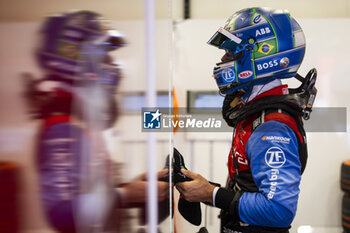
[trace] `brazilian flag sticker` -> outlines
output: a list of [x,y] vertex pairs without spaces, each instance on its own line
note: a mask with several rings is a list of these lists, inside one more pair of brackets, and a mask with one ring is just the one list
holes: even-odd
[[255,55],[255,58],[259,58],[262,57],[276,53],[276,43],[274,39],[273,40],[269,40],[258,44],[258,48],[254,55]]
[[75,59],[76,59],[80,52],[79,47],[79,45],[63,41],[60,41],[58,47],[58,51],[60,55],[68,58]]

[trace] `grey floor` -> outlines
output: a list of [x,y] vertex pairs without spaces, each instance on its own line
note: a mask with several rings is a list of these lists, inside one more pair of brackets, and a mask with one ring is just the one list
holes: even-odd
[[301,226],[303,227],[299,227],[296,229],[291,230],[291,233],[342,233],[343,231],[344,230],[340,227],[319,227],[305,226]]

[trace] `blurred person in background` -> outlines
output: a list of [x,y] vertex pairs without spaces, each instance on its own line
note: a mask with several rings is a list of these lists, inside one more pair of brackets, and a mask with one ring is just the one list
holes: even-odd
[[[112,30],[99,14],[89,11],[76,11],[47,18],[40,31],[40,44],[36,52],[36,57],[44,73],[44,78],[36,79],[27,73],[25,97],[30,108],[31,117],[42,121],[38,136],[38,144],[36,154],[36,162],[39,175],[40,194],[45,214],[51,226],[61,232],[69,233],[78,232],[118,232],[123,231],[121,225],[124,220],[118,219],[118,209],[145,205],[147,189],[147,183],[145,175],[141,175],[131,182],[122,183],[123,178],[121,174],[122,165],[116,161],[112,161],[107,152],[102,136],[103,131],[113,126],[118,117],[119,111],[115,96],[121,77],[120,69],[113,61],[108,53],[126,45],[124,38],[120,33]],[[168,197],[168,182],[158,182],[158,198],[160,202]],[[167,170],[159,171],[159,177],[164,176]]]
[[[185,199],[192,202],[203,201],[221,209],[221,232],[257,233],[288,232],[297,210],[301,177],[306,165],[307,155],[306,138],[302,118],[308,119],[317,90],[314,86],[316,79],[316,70],[312,69],[304,79],[297,72],[305,54],[305,39],[302,29],[288,11],[274,10],[267,8],[249,8],[234,13],[227,21],[224,27],[220,28],[209,41],[209,44],[224,50],[225,54],[214,69],[214,76],[220,91],[225,97],[222,109],[222,115],[228,125],[234,127],[232,145],[228,158],[228,167],[229,177],[226,188],[215,187],[200,175],[183,169],[183,174],[194,180],[177,184],[177,188]],[[281,79],[294,77],[303,83],[296,89],[291,89],[286,85],[282,85]]]

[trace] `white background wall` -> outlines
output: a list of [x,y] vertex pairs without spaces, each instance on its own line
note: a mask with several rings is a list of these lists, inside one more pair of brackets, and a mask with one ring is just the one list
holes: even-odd
[[[12,21],[16,22],[27,21],[40,21],[47,15],[66,11],[69,9],[81,9],[92,10],[100,13],[111,20],[142,20],[144,17],[144,1],[140,0],[105,0],[101,1],[91,0],[62,0],[58,1],[50,0],[14,0],[8,1],[4,0],[0,0],[0,21]],[[190,0],[190,8],[191,18],[196,19],[215,19],[227,17],[234,12],[247,7],[268,6],[277,9],[289,9],[298,18],[342,18],[350,16],[350,0],[310,0],[306,1],[302,0],[287,1],[269,0],[211,0]],[[172,9],[172,17],[175,19],[183,19],[183,0],[155,0],[155,14],[158,19],[168,19],[168,3],[171,3]]]
[[[37,40],[38,23],[0,23],[0,77],[1,81],[0,90],[0,159],[7,159],[21,163],[24,167],[24,184],[23,199],[26,204],[23,208],[24,224],[27,230],[37,232],[41,229],[47,229],[41,210],[37,194],[36,175],[34,168],[34,142],[37,123],[28,120],[24,102],[20,95],[24,88],[21,78],[21,72],[31,72],[39,78],[41,74],[33,59],[33,46]],[[349,159],[350,133],[330,133],[309,133],[309,157],[308,166],[303,177],[298,212],[293,225],[293,232],[301,225],[336,227],[341,225],[341,200],[342,194],[339,187],[340,167],[342,161]],[[310,68],[317,67],[319,76],[317,81],[318,95],[315,106],[330,107],[349,107],[348,94],[349,81],[347,77],[347,70],[350,66],[348,55],[350,51],[348,44],[350,19],[300,19],[299,21],[305,32],[307,41],[307,51],[300,73],[304,76]],[[212,68],[222,55],[220,51],[207,45],[206,42],[219,26],[223,25],[225,19],[211,20],[201,20],[197,19],[177,23],[174,28],[173,59],[174,72],[173,78],[180,106],[185,107],[187,90],[216,90],[215,82],[211,77]],[[226,160],[229,148],[230,133],[208,134],[192,134],[176,133],[173,143],[184,155],[189,168],[214,181],[224,183],[226,176]],[[144,44],[144,25],[142,21],[121,21],[113,23],[118,29],[127,35],[128,46],[113,54],[124,66],[125,77],[122,83],[121,91],[136,91],[145,89]],[[127,179],[145,170],[146,160],[146,148],[144,142],[139,142],[147,137],[139,128],[141,120],[138,115],[123,115],[116,127],[122,146],[117,149],[128,166]],[[157,22],[157,89],[165,91],[168,87],[168,47],[167,20]],[[180,215],[176,215],[177,228],[178,232],[195,232],[199,229],[184,221]],[[167,143],[160,143],[157,148],[159,169],[163,166],[168,147]],[[215,232],[218,228],[217,211],[208,211],[209,232]],[[190,140],[213,140],[212,144],[202,141],[197,143],[191,148]],[[158,139],[167,140],[169,134],[161,134]],[[169,232],[165,222],[163,232]],[[215,157],[210,158],[211,151]]]

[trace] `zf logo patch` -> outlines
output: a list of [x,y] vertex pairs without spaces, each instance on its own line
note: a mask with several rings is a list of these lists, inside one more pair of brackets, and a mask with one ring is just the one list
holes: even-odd
[[235,80],[235,75],[234,71],[230,68],[228,68],[223,70],[222,69],[221,74],[223,78],[226,82],[231,82]]
[[144,111],[143,114],[143,128],[146,129],[160,129],[161,127],[161,114],[158,109],[157,111]]
[[265,155],[265,161],[268,166],[272,168],[279,168],[283,166],[286,161],[285,155],[283,151],[278,147],[272,147],[268,149]]

